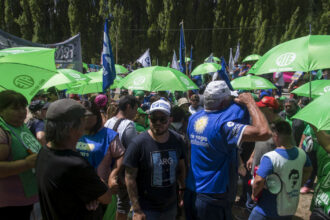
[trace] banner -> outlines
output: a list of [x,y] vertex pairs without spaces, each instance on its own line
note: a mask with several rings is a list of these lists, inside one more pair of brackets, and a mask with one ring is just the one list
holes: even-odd
[[74,69],[82,73],[82,61],[81,48],[81,44],[80,33],[63,42],[52,44],[42,44],[36,43],[26,40],[20,38],[10,34],[0,29],[0,49],[15,47],[39,47],[54,48],[56,49],[55,56],[55,61],[57,68],[67,68]]
[[103,48],[102,55],[103,75],[103,92],[105,92],[113,83],[116,76],[116,73],[114,60],[112,51],[111,42],[109,37],[108,24],[108,20],[106,19],[104,26],[104,33]]
[[230,53],[229,62],[228,66],[229,64],[228,68],[229,66],[229,72],[232,74],[235,67],[235,65],[232,53],[232,48],[230,48]]
[[185,57],[185,41],[184,36],[183,23],[181,23],[180,33],[180,37],[179,52],[179,57],[180,61],[179,65],[180,67],[180,71],[185,74],[186,74],[186,70]]
[[173,54],[172,63],[171,64],[171,68],[175,69],[180,70],[180,69],[179,65],[177,61],[177,57],[174,49]]
[[145,53],[139,58],[138,57],[137,62],[141,63],[143,67],[147,67],[151,66],[151,62],[149,50],[148,48]]
[[234,59],[234,63],[237,63],[238,61],[238,59],[240,55],[240,43],[238,42],[236,51]]

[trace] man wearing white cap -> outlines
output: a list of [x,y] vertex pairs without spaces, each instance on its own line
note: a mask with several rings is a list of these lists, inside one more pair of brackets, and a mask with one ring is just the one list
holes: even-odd
[[[232,219],[231,214],[231,205],[235,185],[232,177],[237,171],[237,148],[242,142],[268,140],[271,136],[271,132],[268,126],[268,122],[258,107],[249,93],[243,93],[238,96],[233,92],[230,91],[227,85],[224,81],[212,81],[207,86],[204,92],[204,110],[198,112],[190,117],[187,131],[191,144],[191,160],[186,183],[187,187],[185,195],[185,206],[187,219],[205,219],[209,220],[218,219]],[[247,125],[249,122],[249,114],[252,120],[252,125]],[[235,99],[232,97],[236,95]]]
[[[177,204],[177,182],[179,186],[179,192],[183,192],[185,185],[184,180],[185,176],[184,149],[184,143],[180,135],[171,131],[168,129],[171,122],[170,117],[171,108],[169,103],[163,100],[159,100],[151,104],[149,115],[150,123],[150,129],[142,133],[133,140],[128,147],[124,157],[125,173],[125,179],[128,192],[134,212],[133,220],[141,219],[174,220],[176,216]],[[180,200],[182,205],[182,196]]]

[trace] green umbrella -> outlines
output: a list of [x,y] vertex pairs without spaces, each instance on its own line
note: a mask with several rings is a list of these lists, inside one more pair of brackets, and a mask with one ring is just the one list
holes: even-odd
[[117,64],[115,64],[116,75],[117,74],[124,74],[129,72],[128,69],[121,65]]
[[0,50],[0,76],[1,74],[0,90],[13,90],[22,94],[23,94],[29,102],[40,89],[53,75],[57,73],[54,58],[55,49],[27,47],[19,47],[15,48]]
[[55,86],[60,90],[63,90],[78,84],[84,84],[91,80],[92,79],[88,77],[87,74],[83,74],[79,72],[72,69],[58,69],[58,74],[53,75],[46,83],[42,88],[42,89],[46,89],[50,87]]
[[252,54],[250,55],[245,58],[244,59],[242,62],[246,62],[259,60],[261,57],[260,55],[256,54]]
[[321,96],[310,103],[302,109],[296,114],[292,117],[295,118],[300,119],[309,123],[313,125],[319,130],[330,130],[330,110],[329,112],[330,106],[330,93],[328,93],[322,96]]
[[[217,62],[221,62],[220,58],[213,56],[213,61]],[[210,58],[208,57],[204,59],[205,62]]]
[[[66,92],[69,94],[83,94],[96,93],[103,92],[103,70],[101,70],[97,72],[93,72],[86,74],[91,80],[87,83],[86,84],[72,87]],[[119,83],[123,78],[117,75],[115,79],[113,84],[110,86],[110,90],[111,89],[119,88]]]
[[[315,98],[325,94],[326,93],[330,92],[330,80],[315,80],[311,82],[311,92],[312,98]],[[292,91],[291,93],[293,93],[299,96],[304,96],[309,97],[309,83],[305,83],[305,84]]]
[[256,76],[251,75],[247,75],[247,76],[237,78],[231,81],[231,83],[234,89],[237,90],[237,89],[244,90],[248,90],[267,89],[276,89],[276,87],[268,80],[264,78]]
[[259,75],[267,73],[276,72],[301,71],[305,72],[309,72],[313,70],[330,68],[330,64],[329,60],[330,54],[330,35],[310,35],[303,37],[299,38],[285,42],[274,47],[261,57],[251,69],[248,73],[253,73]]
[[221,65],[220,65],[216,63],[204,63],[199,65],[192,71],[191,76],[192,74],[192,76],[205,74],[213,72],[218,72],[216,71],[221,69]]
[[133,90],[156,91],[185,91],[189,90],[198,89],[198,88],[192,81],[189,77],[177,70],[171,68],[159,66],[153,66],[151,67],[147,67],[136,70],[131,73],[122,80],[120,84],[122,87]]
[[88,64],[83,62],[82,65],[83,63],[83,68],[85,68],[87,72],[88,70]]

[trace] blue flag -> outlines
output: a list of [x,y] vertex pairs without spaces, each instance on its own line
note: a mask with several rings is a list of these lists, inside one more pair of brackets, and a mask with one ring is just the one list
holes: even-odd
[[109,36],[108,25],[108,20],[106,19],[104,26],[104,33],[103,48],[102,55],[103,75],[103,92],[105,92],[113,83],[116,76],[115,65],[112,50],[111,44]]
[[193,48],[191,45],[190,58],[189,69],[189,73],[191,73],[192,69],[192,52]]
[[227,65],[224,58],[222,56],[221,59],[221,66],[222,66],[220,70],[218,70],[218,74],[221,78],[221,79],[225,81],[229,89],[233,91],[234,90],[231,84],[228,76],[227,73],[226,69]]
[[185,56],[185,46],[184,37],[183,24],[181,24],[180,35],[180,43],[179,54],[180,64],[179,62],[180,67],[180,71],[184,73],[185,75],[186,73]]

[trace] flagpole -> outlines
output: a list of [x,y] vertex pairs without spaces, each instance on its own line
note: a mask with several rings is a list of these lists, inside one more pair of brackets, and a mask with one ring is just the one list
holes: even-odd
[[[188,67],[187,69],[188,65],[187,67],[186,56],[186,47],[185,45],[185,49],[183,50],[185,50],[184,59],[186,67],[186,73],[184,73],[188,76],[189,76],[188,73]],[[185,44],[187,43],[186,42],[184,32],[184,21],[183,18],[180,24],[182,25],[183,33],[183,37]]]

